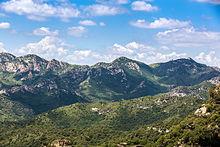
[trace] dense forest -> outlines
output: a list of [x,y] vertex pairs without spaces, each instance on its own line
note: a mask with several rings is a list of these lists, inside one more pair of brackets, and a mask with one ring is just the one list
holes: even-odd
[[179,97],[169,97],[164,94],[156,96],[143,97],[133,100],[129,100],[118,102],[109,103],[101,102],[89,104],[76,104],[56,109],[38,116],[29,121],[2,123],[1,126],[0,145],[5,146],[50,146],[60,141],[73,146],[114,146],[118,145],[125,146],[135,145],[152,146],[179,146],[184,145],[219,146],[220,142],[220,132],[219,128],[220,120],[220,112],[219,101],[220,93],[219,86],[210,89],[209,94],[210,96],[208,100],[199,100],[195,97],[191,96]]

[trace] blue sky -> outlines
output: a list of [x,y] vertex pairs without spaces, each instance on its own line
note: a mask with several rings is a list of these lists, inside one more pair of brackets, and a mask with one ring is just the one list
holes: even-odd
[[214,66],[220,66],[220,0],[0,0],[0,51],[13,53],[18,56],[29,54],[36,54],[49,60],[53,58],[76,64],[93,64],[100,61],[109,62],[120,56],[124,56],[144,62],[148,64],[156,62],[164,62],[173,59],[190,57],[199,62]]

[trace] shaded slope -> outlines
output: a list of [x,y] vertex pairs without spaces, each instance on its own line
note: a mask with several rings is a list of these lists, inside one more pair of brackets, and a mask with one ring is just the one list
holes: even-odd
[[214,77],[219,76],[219,71],[218,71],[214,68],[207,66],[203,64],[199,64],[190,58],[188,59],[180,59],[171,61],[164,63],[154,64],[153,69],[154,74],[161,78],[160,79],[159,82],[170,85],[181,86],[189,86],[197,84],[202,82],[203,81],[208,80]]
[[33,111],[32,109],[27,107],[16,101],[11,100],[10,98],[4,95],[0,94],[0,122],[8,122],[19,121],[27,119],[32,117],[33,115]]

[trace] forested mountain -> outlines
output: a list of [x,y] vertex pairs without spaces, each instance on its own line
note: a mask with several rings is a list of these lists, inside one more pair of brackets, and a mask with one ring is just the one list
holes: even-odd
[[148,66],[146,64],[123,57],[117,59],[110,63],[98,63],[92,66],[87,66],[73,65],[55,60],[48,61],[35,55],[28,55],[19,57],[6,53],[0,53],[0,81],[1,93],[7,95],[12,100],[20,103],[33,110],[33,112],[37,114],[63,106],[79,102],[110,101],[118,101],[124,99],[130,99],[150,95],[155,95],[160,93],[167,92],[178,86],[192,86],[220,75],[220,73],[217,69],[201,64],[197,63],[191,59],[182,59],[166,62],[168,63],[160,63]]
[[[1,128],[0,145],[5,146],[51,146],[61,141],[70,146],[134,146],[138,145],[149,146],[199,145],[203,146],[210,145],[219,145],[219,123],[219,89],[216,88],[210,91],[211,98],[209,99],[208,89],[212,85],[208,82],[203,83],[193,87],[179,87],[168,93],[143,97],[131,100],[126,100],[118,102],[98,102],[81,104],[79,103],[59,108],[39,115],[31,119],[15,123],[15,122],[2,123]],[[187,94],[188,90],[191,94]]]
[[164,63],[158,63],[150,65],[123,57],[117,59],[110,63],[98,63],[92,66],[73,65],[55,60],[48,61],[35,55],[28,55],[19,57],[6,53],[0,53],[0,146],[29,146],[33,147],[46,146],[59,146],[60,143],[71,146],[163,146],[182,146],[186,145],[215,146],[219,146],[219,87],[217,86],[220,82],[220,73],[218,69],[198,63],[191,59],[180,59],[171,61]]

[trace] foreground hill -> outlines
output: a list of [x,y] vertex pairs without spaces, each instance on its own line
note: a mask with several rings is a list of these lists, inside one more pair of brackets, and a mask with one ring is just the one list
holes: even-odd
[[170,129],[171,131],[165,135],[161,136],[157,143],[159,144],[163,144],[165,146],[185,146],[220,146],[220,85],[215,87],[210,90],[210,99],[207,103],[202,105],[200,108],[195,111],[195,113],[187,117],[183,120],[177,125],[175,125]]
[[118,144],[139,145],[156,146],[155,142],[163,135],[169,133],[172,126],[179,122],[185,117],[196,110],[203,103],[208,99],[208,88],[212,85],[208,82],[205,82],[196,86],[188,87],[179,87],[165,94],[160,94],[156,96],[148,96],[136,99],[117,102],[100,102],[80,104],[79,103],[59,108],[39,115],[33,119],[17,123],[9,122],[1,124],[0,144],[3,146],[44,146],[42,145],[48,146],[57,141],[63,141],[74,146],[82,146],[86,145],[91,146],[115,146]]
[[7,96],[8,100],[18,103],[31,110],[33,113],[38,114],[63,106],[73,104],[78,102],[82,103],[86,102],[107,101],[119,101],[123,99],[131,99],[143,96],[152,96],[161,93],[168,92],[172,89],[179,86],[191,86],[196,85],[204,81],[209,80],[220,75],[219,70],[202,64],[197,63],[191,59],[182,59],[151,65],[149,65],[123,57],[117,59],[110,63],[98,63],[92,66],[85,66],[73,65],[55,60],[48,61],[35,55],[28,55],[19,57],[6,53],[0,53],[0,86],[1,94]]

